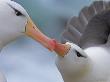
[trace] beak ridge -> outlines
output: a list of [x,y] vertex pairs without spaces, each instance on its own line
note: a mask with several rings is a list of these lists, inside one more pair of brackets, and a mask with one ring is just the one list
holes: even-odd
[[33,22],[31,19],[29,19],[26,25],[25,30],[25,34],[29,36],[40,43],[41,44],[45,47],[51,51],[55,51],[58,55],[64,57],[66,55],[70,48],[70,45],[64,44],[62,44],[58,42],[54,39],[52,39],[48,37],[40,31],[37,27]]
[[37,27],[33,22],[31,19],[29,19],[26,25],[25,30],[25,34],[29,36],[40,43],[45,47],[51,51],[54,51],[55,45],[55,40],[51,39],[43,34]]

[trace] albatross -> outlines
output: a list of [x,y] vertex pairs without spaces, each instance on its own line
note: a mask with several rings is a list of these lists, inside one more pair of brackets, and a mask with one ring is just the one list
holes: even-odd
[[69,51],[62,55],[61,53],[56,59],[56,64],[58,69],[61,74],[64,81],[65,82],[110,82],[110,70],[109,72],[110,66],[110,8],[109,1],[95,1],[89,6],[83,7],[80,13],[77,18],[74,16],[70,21],[69,19],[68,25],[66,29],[63,34],[63,37],[65,37],[65,41],[66,40],[71,42],[67,42],[66,45],[70,45],[70,47],[65,47],[68,48],[63,51]]
[[[110,10],[102,12],[99,14],[93,17],[89,22],[84,33],[83,34],[80,40],[79,45],[74,43],[68,42],[67,42],[63,44],[55,40],[48,37],[41,32],[40,31],[31,19],[26,11],[22,6],[15,2],[10,0],[0,0],[0,43],[0,49],[2,49],[5,45],[19,37],[25,34],[30,37],[42,44],[43,46],[51,51],[56,52],[57,55],[56,60],[56,65],[63,78],[64,82],[110,82],[110,70],[109,72],[110,66],[110,53],[109,36],[110,30],[109,26],[110,18],[109,20],[110,14]],[[6,82],[6,80],[3,74],[1,72],[0,77],[0,82]]]
[[[1,51],[3,47],[17,38],[23,35],[26,35],[34,39],[35,40],[36,40],[42,44],[51,51],[54,49],[54,45],[53,47],[54,43],[53,40],[47,37],[40,32],[37,27],[31,19],[26,11],[22,6],[15,2],[11,0],[0,0],[0,49]],[[0,73],[0,82],[6,82],[6,79],[3,73],[1,71]],[[45,39],[42,38],[46,37],[45,38]]]

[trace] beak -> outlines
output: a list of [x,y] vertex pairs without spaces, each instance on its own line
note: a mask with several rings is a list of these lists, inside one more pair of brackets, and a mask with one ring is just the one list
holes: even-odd
[[62,44],[53,39],[50,38],[43,34],[37,27],[33,22],[31,19],[29,19],[26,25],[25,30],[25,34],[37,41],[45,47],[51,51],[55,51],[58,55],[64,57],[66,55],[70,48],[70,45],[64,44]]
[[25,34],[32,38],[33,39],[37,41],[45,47],[51,51],[54,51],[55,47],[55,41],[52,39],[51,39],[43,34],[37,27],[30,18],[27,22],[25,29]]
[[54,43],[56,44],[55,47],[54,51],[60,56],[64,57],[66,54],[67,56],[67,54],[69,51],[71,47],[69,44],[64,44],[57,42]]

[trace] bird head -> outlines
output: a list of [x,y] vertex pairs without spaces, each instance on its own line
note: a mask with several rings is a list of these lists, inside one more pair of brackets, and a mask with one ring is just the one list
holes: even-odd
[[46,36],[42,33],[40,31],[31,19],[25,9],[19,4],[13,1],[9,0],[0,0],[0,45],[4,46],[5,45],[13,40],[14,40],[18,37],[25,34],[41,43],[43,45],[47,48],[52,51],[54,48],[54,40],[51,39]]
[[68,42],[67,41],[66,45],[71,45],[71,47],[69,51],[65,56],[66,57],[57,57],[56,63],[57,67],[64,79],[65,81],[67,78],[74,79],[72,78],[76,77],[76,79],[83,76],[86,72],[87,74],[87,72],[89,68],[89,62],[90,60],[87,54],[78,46],[72,43]]
[[23,35],[23,32],[25,32],[25,27],[28,20],[28,18],[27,20],[28,15],[24,8],[15,2],[14,1],[6,0],[0,0],[0,32],[1,30],[0,35],[0,45],[4,46],[5,45],[11,41],[15,39],[21,35]]

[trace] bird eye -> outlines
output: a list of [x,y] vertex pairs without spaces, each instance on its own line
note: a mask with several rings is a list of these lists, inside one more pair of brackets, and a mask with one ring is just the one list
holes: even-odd
[[82,57],[87,58],[81,54],[77,51],[76,52],[77,57]]
[[23,14],[19,11],[15,9],[15,12],[16,16],[22,16]]
[[13,5],[8,4],[8,6],[12,8],[15,12],[16,16],[22,16],[23,14],[18,10],[13,7],[11,6]]

